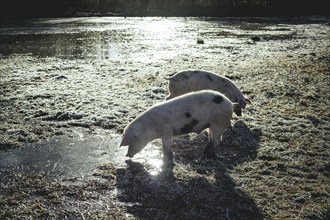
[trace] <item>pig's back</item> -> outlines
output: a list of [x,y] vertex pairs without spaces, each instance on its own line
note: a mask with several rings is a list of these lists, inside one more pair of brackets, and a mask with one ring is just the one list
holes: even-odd
[[232,102],[226,97],[222,94],[218,92],[210,90],[201,90],[203,91],[191,92],[164,102],[160,104],[155,106],[151,109],[153,112],[157,112],[158,116],[164,115],[166,117],[176,120],[180,120],[184,118],[188,119],[193,117],[203,118],[208,118],[216,117],[217,114],[231,114],[233,106]]
[[170,83],[170,92],[176,95],[179,95],[194,91],[207,90],[214,90],[223,93],[232,101],[234,102],[236,98],[235,97],[239,91],[235,84],[231,80],[227,78],[210,72],[204,71],[191,71],[183,71],[178,73],[171,78]]

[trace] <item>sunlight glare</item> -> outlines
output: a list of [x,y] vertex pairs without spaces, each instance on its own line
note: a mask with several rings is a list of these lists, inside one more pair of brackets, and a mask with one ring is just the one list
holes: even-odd
[[149,35],[150,35],[154,38],[161,39],[167,39],[174,35],[178,24],[173,21],[169,20],[165,19],[167,20],[161,19],[163,20],[153,20],[149,22],[148,23],[145,27],[145,29]]
[[149,173],[154,176],[155,175],[159,174],[162,169],[163,161],[162,159],[158,159],[154,158],[149,160],[148,161],[152,168]]
[[144,164],[147,171],[152,175],[157,175],[161,172],[163,163],[161,146],[161,142],[158,140],[155,141],[147,144],[147,145],[135,158],[136,161],[140,161]]

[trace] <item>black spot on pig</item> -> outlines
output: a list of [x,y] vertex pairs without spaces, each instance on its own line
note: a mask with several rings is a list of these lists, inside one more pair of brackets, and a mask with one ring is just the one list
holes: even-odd
[[184,79],[188,80],[189,78],[189,76],[185,74],[183,74]]
[[213,81],[213,79],[210,75],[206,75],[207,78],[211,81]]
[[188,112],[186,112],[185,115],[188,119],[189,118],[191,117],[191,114]]
[[191,119],[193,120],[188,124],[187,124],[183,127],[180,129],[180,132],[181,134],[185,134],[189,133],[193,130],[194,126],[195,126],[197,125],[199,121],[195,119]]
[[215,95],[213,99],[213,103],[214,102],[218,104],[221,104],[223,101],[223,97],[219,95]]

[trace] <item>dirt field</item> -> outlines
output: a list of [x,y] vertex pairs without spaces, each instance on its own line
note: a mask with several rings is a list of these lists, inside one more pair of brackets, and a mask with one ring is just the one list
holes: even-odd
[[231,78],[254,105],[246,107],[241,118],[232,118],[233,129],[227,129],[222,145],[217,149],[218,159],[206,159],[201,156],[207,142],[206,133],[185,135],[174,138],[173,147],[175,166],[173,170],[157,170],[152,162],[161,158],[160,142],[156,141],[149,145],[141,155],[122,163],[110,162],[100,164],[91,177],[70,176],[61,178],[41,172],[22,173],[10,168],[0,167],[0,219],[224,219],[330,219],[330,165],[329,161],[330,117],[329,107],[330,89],[330,59],[329,20],[322,18],[278,19],[250,19],[138,18],[108,20],[104,18],[85,18],[81,20],[37,20],[26,26],[8,24],[1,28],[0,91],[0,154],[29,146],[29,143],[39,142],[59,136],[74,137],[74,132],[78,130],[93,136],[106,131],[118,138],[127,124],[150,106],[163,100],[168,94],[166,75],[185,69],[206,69]]

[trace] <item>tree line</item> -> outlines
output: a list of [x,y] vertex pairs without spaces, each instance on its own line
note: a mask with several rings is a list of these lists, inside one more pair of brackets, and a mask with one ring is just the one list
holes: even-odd
[[74,0],[0,0],[1,16],[2,20],[7,18],[14,19],[37,17],[53,17],[66,16],[89,15],[113,15],[136,16],[289,16],[312,15],[324,15],[329,16],[330,4],[330,0],[165,0]]

